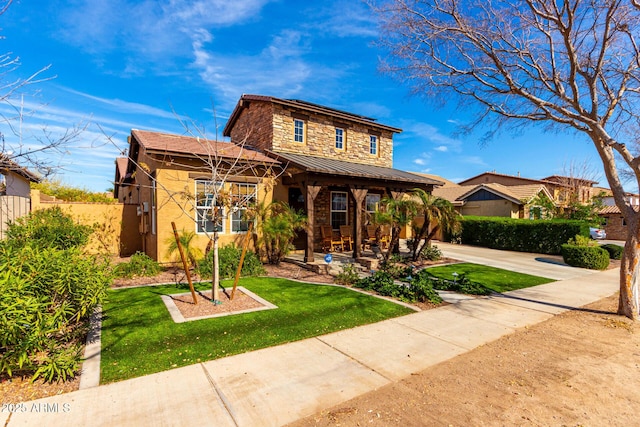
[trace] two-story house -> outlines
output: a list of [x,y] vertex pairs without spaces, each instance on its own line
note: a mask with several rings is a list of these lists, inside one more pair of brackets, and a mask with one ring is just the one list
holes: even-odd
[[257,95],[243,95],[230,117],[224,130],[224,135],[230,137],[233,143],[249,142],[269,156],[279,160],[287,170],[274,191],[274,199],[286,201],[295,208],[302,208],[308,217],[308,227],[306,231],[305,258],[307,262],[313,261],[313,250],[318,247],[320,225],[329,224],[334,230],[345,224],[353,227],[354,243],[354,257],[359,257],[366,213],[374,211],[384,196],[396,198],[413,188],[421,188],[429,192],[441,182],[393,168],[393,135],[402,129],[378,123],[375,119],[299,100],[289,100]]
[[[254,157],[244,160],[254,167],[245,169],[244,175],[236,173],[230,181],[239,183],[253,175],[251,191],[257,194],[255,199],[267,202],[278,200],[305,212],[309,225],[298,242],[307,262],[314,262],[314,250],[320,250],[320,226],[329,225],[335,230],[344,225],[352,227],[354,239],[354,257],[359,257],[367,213],[375,210],[384,196],[398,198],[413,188],[421,188],[429,192],[441,182],[393,168],[393,135],[402,129],[378,123],[375,119],[299,100],[289,100],[257,95],[242,95],[222,132],[231,143],[207,141],[207,146],[234,146]],[[129,156],[126,169],[121,159],[116,165],[117,197],[123,201],[140,204],[141,233],[156,233],[155,243],[147,243],[145,251],[158,260],[165,260],[160,247],[163,240],[169,238],[168,227],[159,225],[170,220],[179,221],[182,228],[188,227],[184,217],[189,215],[197,220],[189,227],[199,236],[205,233],[195,207],[193,212],[175,208],[176,196],[169,198],[160,195],[166,187],[171,187],[174,195],[180,187],[199,195],[207,186],[215,185],[215,178],[193,170],[204,157],[203,140],[134,130],[130,139]],[[244,231],[242,226],[235,227],[228,218],[226,224],[220,224],[222,240],[232,241]],[[268,170],[280,169],[273,185],[266,185]],[[188,166],[177,158],[193,160]],[[229,160],[239,153],[229,152]],[[170,177],[173,183],[166,183]]]

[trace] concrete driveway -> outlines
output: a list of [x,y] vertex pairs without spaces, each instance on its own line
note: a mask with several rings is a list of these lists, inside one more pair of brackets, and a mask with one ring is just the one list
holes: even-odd
[[437,242],[436,246],[442,250],[444,256],[468,262],[495,267],[522,273],[545,277],[556,280],[563,280],[575,278],[592,274],[592,270],[573,267],[569,266],[563,262],[562,256],[518,252],[498,250],[466,245],[460,245],[442,242]]

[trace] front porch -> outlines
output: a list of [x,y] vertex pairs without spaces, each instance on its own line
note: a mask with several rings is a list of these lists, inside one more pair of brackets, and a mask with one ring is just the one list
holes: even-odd
[[288,174],[282,178],[283,187],[288,193],[280,193],[280,198],[288,201],[290,206],[304,211],[308,222],[304,238],[299,247],[305,249],[302,262],[312,265],[324,265],[324,254],[317,252],[323,249],[322,228],[330,226],[334,232],[338,232],[341,226],[347,226],[351,231],[352,240],[350,258],[354,260],[376,259],[372,251],[369,257],[363,246],[367,237],[365,232],[368,218],[378,207],[380,201],[385,198],[398,200],[413,189],[418,188],[430,193],[435,185],[440,185],[440,182],[423,176],[387,167],[359,164],[337,160],[290,153],[269,152],[287,167]]

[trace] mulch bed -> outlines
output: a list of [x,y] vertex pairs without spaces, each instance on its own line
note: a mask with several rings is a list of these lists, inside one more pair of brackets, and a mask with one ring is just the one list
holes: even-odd
[[191,293],[176,295],[172,295],[171,298],[185,319],[206,316],[213,316],[221,314],[238,312],[254,308],[259,308],[265,306],[261,302],[257,301],[240,290],[236,290],[233,300],[231,299],[232,289],[230,288],[224,291],[220,290],[219,295],[219,300],[220,304],[214,304],[211,297],[212,292],[208,291],[196,292],[197,305],[193,303],[193,299]]

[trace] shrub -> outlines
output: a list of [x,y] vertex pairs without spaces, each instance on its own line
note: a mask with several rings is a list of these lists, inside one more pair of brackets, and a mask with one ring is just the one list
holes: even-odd
[[577,235],[589,236],[589,224],[581,221],[567,220],[535,220],[489,217],[463,217],[462,222],[462,230],[461,239],[462,243],[498,249],[549,254],[560,254],[562,245],[571,238]]
[[434,288],[433,284],[433,280],[424,275],[419,275],[410,282],[410,289],[414,297],[416,302],[431,302],[437,304],[441,303],[442,299],[439,295]]
[[381,263],[380,270],[381,270],[389,274],[392,278],[397,279],[402,279],[408,277],[413,272],[413,267],[404,265],[397,263],[401,260],[397,257],[393,256],[388,260]]
[[381,295],[399,299],[408,302],[423,302],[430,301],[437,304],[443,301],[432,286],[431,281],[427,276],[420,276],[410,279],[408,283],[396,283],[391,275],[385,271],[377,271],[370,276],[362,279],[355,283],[353,287],[374,291]]
[[[230,278],[235,276],[241,255],[241,250],[233,243],[218,249],[219,269],[220,278]],[[252,251],[247,251],[244,260],[241,272],[241,276],[256,276],[265,274],[266,272],[262,263],[257,255]],[[214,253],[211,250],[202,260],[198,262],[196,270],[202,278],[212,278],[213,257]]]
[[425,246],[423,250],[421,251],[420,256],[422,259],[430,261],[436,261],[442,258],[442,252],[437,246],[433,245],[429,246]]
[[353,263],[342,264],[342,271],[334,278],[334,282],[341,285],[346,286],[352,286],[359,280],[359,276],[356,268]]
[[609,264],[609,253],[604,249],[598,246],[579,246],[567,244],[562,245],[562,255],[565,262],[569,265],[576,267],[586,268],[590,269],[603,270],[607,268]]
[[88,226],[76,224],[71,217],[63,213],[61,209],[57,206],[50,209],[33,211],[28,215],[17,219],[15,223],[10,224],[7,234],[7,244],[19,247],[27,245],[32,245],[35,247],[50,247],[60,249],[65,249],[84,246],[87,242],[89,237],[92,232],[92,228]]
[[131,256],[129,261],[116,265],[114,269],[114,274],[116,277],[125,278],[139,277],[154,276],[161,272],[161,268],[158,263],[143,252],[137,252]]
[[623,257],[622,256],[624,249],[622,246],[614,244],[605,244],[600,247],[604,249],[605,249],[609,254],[610,259],[619,260]]
[[85,255],[77,248],[61,250],[53,248],[39,248],[29,245],[19,247],[9,244],[0,245],[0,372],[10,376],[16,373],[33,375],[33,379],[40,377],[48,381],[64,380],[75,375],[81,359],[80,352],[88,327],[88,319],[94,308],[103,302],[111,280],[107,262],[98,258]]
[[575,246],[589,247],[593,247],[598,246],[598,243],[590,238],[590,237],[579,235],[577,235],[572,238],[568,240],[567,244]]

